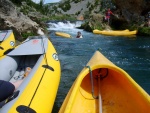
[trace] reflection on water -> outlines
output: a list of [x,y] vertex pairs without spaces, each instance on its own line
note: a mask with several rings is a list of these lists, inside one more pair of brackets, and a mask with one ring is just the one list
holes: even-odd
[[55,47],[59,56],[59,57],[61,64],[61,72],[62,72],[60,85],[59,88],[53,111],[53,113],[57,113],[62,103],[70,88],[77,76],[90,59],[91,57],[98,48],[100,48],[102,54],[103,54],[111,61],[118,66],[126,71],[144,90],[150,94],[150,63],[150,39],[147,37],[138,37],[134,38],[130,37],[116,37],[97,35],[74,28],[70,29],[61,29],[57,28],[54,30],[65,32],[71,34],[74,38],[75,36],[77,32],[77,31],[81,31],[84,38],[82,39],[77,39],[75,38],[70,39],[64,38],[57,36],[55,36],[54,31],[50,34],[51,40]]

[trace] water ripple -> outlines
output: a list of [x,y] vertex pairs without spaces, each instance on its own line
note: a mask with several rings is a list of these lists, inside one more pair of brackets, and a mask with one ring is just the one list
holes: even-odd
[[[99,48],[100,48],[101,53],[105,55],[108,59],[118,66],[123,69],[140,85],[150,94],[150,89],[149,91],[150,83],[150,45],[150,41],[148,38],[142,37],[132,38],[134,39],[127,37],[116,37],[97,35],[81,30],[77,29],[76,29],[64,30],[64,31],[74,36],[75,37],[77,31],[81,31],[84,38],[82,39],[75,39],[77,38],[69,39],[55,36],[54,33],[50,34],[51,40],[55,47],[58,53],[61,63],[62,73],[60,85],[58,92],[57,97],[54,108],[58,111],[65,97],[74,81],[82,69],[87,63],[95,51]],[[58,29],[56,30],[64,32],[63,31],[62,29]]]

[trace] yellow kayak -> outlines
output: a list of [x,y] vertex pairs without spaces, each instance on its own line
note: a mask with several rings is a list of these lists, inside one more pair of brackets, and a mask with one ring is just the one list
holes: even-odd
[[5,31],[0,31],[0,56],[2,56],[8,52],[6,51],[9,51],[13,48],[15,47],[15,40],[14,35],[12,31],[13,30],[3,30]]
[[71,35],[63,32],[55,32],[56,37],[57,36],[60,36],[66,38],[72,38]]
[[150,113],[150,100],[149,96],[132,78],[122,69],[116,66],[98,51],[96,51],[86,66],[80,73],[69,91],[61,107],[59,113]]
[[[24,78],[24,79],[22,83],[17,90],[19,94],[15,95],[13,99],[11,95],[12,100],[7,103],[4,104],[0,110],[0,113],[51,113],[53,107],[57,92],[60,80],[61,71],[60,66],[60,61],[59,61],[57,53],[54,47],[48,38],[44,36],[36,36],[34,37],[30,37],[23,42],[6,55],[0,57],[0,80],[3,80],[11,82],[15,82],[17,81]],[[28,75],[25,73],[27,68],[31,70],[29,74]],[[25,78],[24,77],[24,75],[27,75]]]
[[124,30],[120,31],[122,30],[118,31],[120,30],[116,31],[118,30],[115,31],[111,30],[101,30],[103,31],[99,30],[96,29],[94,30],[93,31],[94,34],[99,34],[111,36],[125,36],[136,35],[137,33],[137,32],[135,29],[134,31]]

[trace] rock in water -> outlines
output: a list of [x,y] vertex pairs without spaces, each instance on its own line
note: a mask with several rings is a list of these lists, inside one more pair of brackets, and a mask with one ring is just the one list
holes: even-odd
[[41,35],[45,35],[43,31],[42,32],[41,28],[38,28],[37,34]]

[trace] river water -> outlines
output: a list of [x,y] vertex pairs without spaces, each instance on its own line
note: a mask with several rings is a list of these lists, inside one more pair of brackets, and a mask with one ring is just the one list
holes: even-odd
[[[76,29],[75,27],[80,25],[81,22],[73,23],[66,23],[60,22],[58,23],[50,23],[50,27],[49,27],[51,40],[59,56],[60,61],[61,65],[61,80],[56,99],[52,113],[58,113],[59,110],[62,104],[64,99],[68,92],[71,86],[82,69],[87,63],[97,49],[100,49],[101,53],[105,56],[116,65],[123,69],[149,94],[150,94],[150,37],[117,37],[98,35],[88,32],[84,31],[80,29]],[[59,31],[64,32],[70,34],[73,38],[66,38],[60,37],[55,35],[55,31]],[[82,39],[74,38],[76,35],[79,30],[82,33],[83,37]]]

